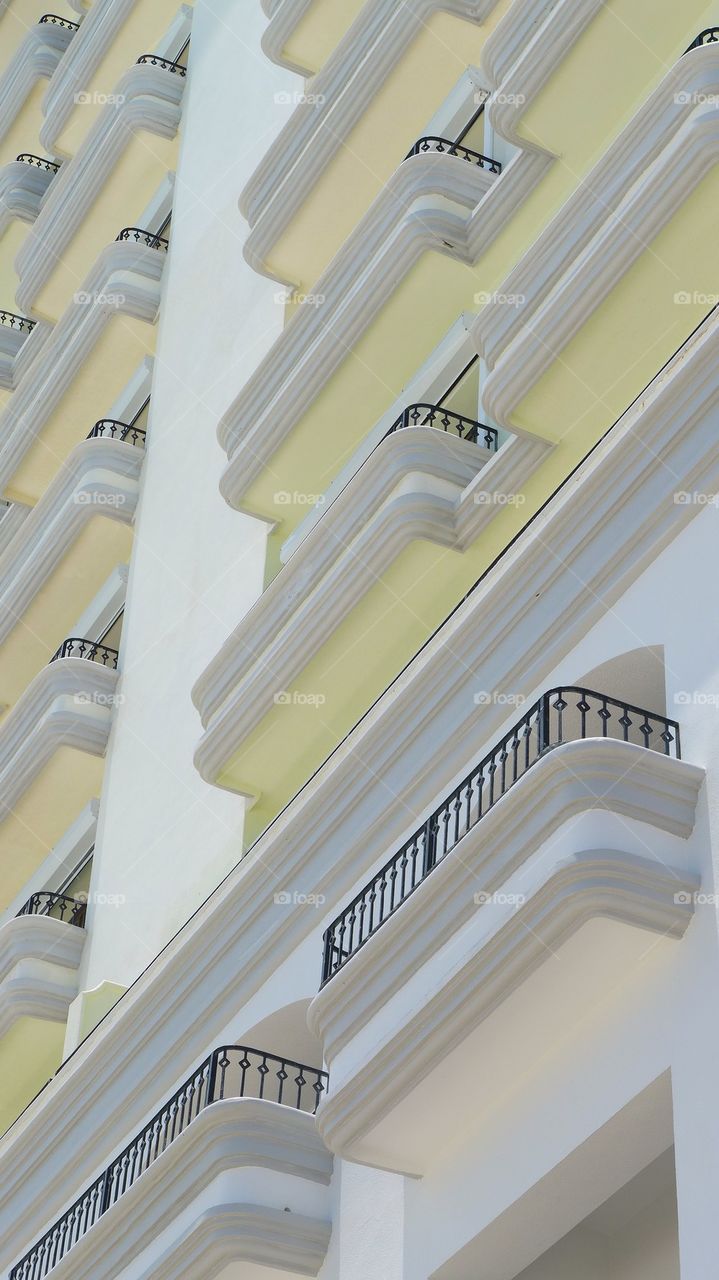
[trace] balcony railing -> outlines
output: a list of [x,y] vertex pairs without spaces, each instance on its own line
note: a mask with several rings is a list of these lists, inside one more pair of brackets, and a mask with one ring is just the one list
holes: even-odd
[[49,916],[66,922],[77,927],[83,927],[86,919],[86,902],[69,897],[61,893],[56,893],[48,891],[41,891],[32,894],[17,914],[18,917],[28,915]]
[[38,19],[39,24],[48,24],[57,25],[65,29],[73,31],[79,30],[80,24],[67,19],[52,13],[46,13]]
[[118,420],[108,419],[98,420],[88,434],[87,439],[102,438],[111,438],[140,447],[144,447],[146,440],[146,431]]
[[137,60],[137,64],[158,66],[182,77],[187,76],[187,68],[181,63],[151,53],[147,53],[140,56]]
[[329,981],[368,940],[456,845],[543,755],[561,743],[592,737],[611,738],[656,750],[668,756],[680,757],[679,725],[675,721],[596,692],[578,687],[561,687],[545,692],[455,789],[342,912],[324,933],[322,985]]
[[711,27],[702,31],[690,45],[685,52],[688,52],[695,48],[712,43],[719,42],[719,27]]
[[63,658],[73,657],[88,660],[112,669],[117,669],[118,657],[118,651],[108,647],[99,642],[92,642],[86,639],[78,637],[71,637],[66,639],[51,658],[50,663]]
[[116,237],[116,242],[133,241],[138,244],[142,243],[151,248],[161,250],[166,252],[169,246],[169,241],[165,238],[137,227],[128,227],[121,230]]
[[10,1272],[10,1280],[38,1280],[47,1275],[87,1232],[121,1197],[203,1110],[219,1100],[233,1098],[254,1098],[273,1102],[314,1114],[329,1079],[325,1072],[254,1049],[237,1046],[225,1046],[215,1050],[198,1068],[134,1139]]
[[500,162],[445,138],[432,136],[424,136],[419,139],[407,154],[405,160],[413,156],[430,152],[447,154],[456,156],[467,162],[488,170],[493,173],[498,174],[503,170]]
[[498,432],[494,429],[465,416],[452,412],[440,406],[426,403],[408,405],[390,428],[387,435],[408,427],[421,426],[433,427],[475,444],[480,443],[493,452],[498,448]]
[[31,153],[21,153],[16,158],[16,160],[53,173],[59,172],[60,165],[45,158]]
[[0,310],[0,324],[13,329],[30,333],[35,326],[36,322],[25,317],[5,310]]

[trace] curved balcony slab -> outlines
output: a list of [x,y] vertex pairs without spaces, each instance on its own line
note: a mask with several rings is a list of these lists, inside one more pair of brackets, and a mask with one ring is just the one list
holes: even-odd
[[22,379],[0,420],[0,486],[13,500],[36,503],[54,477],[58,464],[87,433],[87,425],[98,417],[97,384],[102,381],[103,395],[110,404],[120,393],[148,352],[148,326],[155,323],[159,311],[162,273],[166,260],[165,252],[128,242],[114,242],[106,247],[45,344],[41,358]]
[[[422,613],[436,590],[436,584],[422,566],[424,543],[463,551],[501,508],[490,499],[525,478],[538,459],[526,442],[510,441],[498,455],[430,428],[414,427],[393,433],[377,447],[223,647],[192,690],[207,731],[194,758],[202,777],[238,788],[248,795],[257,794],[257,780],[249,772],[239,782],[229,763],[249,735],[274,708],[337,627],[351,616],[359,630],[366,596],[411,547],[415,589],[404,605]],[[479,474],[485,503],[475,503],[473,484]],[[445,563],[444,574],[451,575],[452,565]]]
[[0,1105],[0,1126],[7,1127],[58,1066],[61,1059],[67,1011],[78,990],[78,970],[85,938],[85,930],[49,916],[19,916],[0,927],[0,1071],[3,1081],[2,1101]]
[[14,160],[0,167],[0,236],[4,235],[11,223],[16,220],[25,223],[32,223],[37,217],[44,197],[55,174],[51,171],[23,162]]
[[32,509],[0,559],[0,704],[13,705],[31,679],[49,660],[115,567],[129,559],[132,541],[131,526],[139,495],[139,479],[144,453],[128,444],[100,438],[86,441],[75,448],[37,505]]
[[524,297],[522,308],[515,309],[491,300],[480,311],[474,324],[474,339],[490,370],[567,272],[569,266],[615,213],[624,198],[636,183],[642,182],[648,169],[691,123],[697,104],[719,95],[719,58],[714,46],[709,45],[679,59],[621,134],[607,156],[603,156],[584,184],[569,199],[536,242],[502,283],[501,293]]
[[[274,519],[270,490],[273,483],[261,474],[273,457],[273,475],[279,466],[278,451],[291,435],[296,446],[296,426],[352,347],[423,254],[432,249],[468,265],[474,263],[521,197],[510,167],[499,177],[447,155],[418,155],[400,165],[370,211],[317,283],[315,294],[319,305],[301,307],[222,419],[217,435],[230,460],[221,480],[221,490],[227,501],[238,506],[245,496]],[[306,442],[288,464],[289,488],[316,490],[318,471],[313,453],[316,444],[329,482],[332,462],[339,452],[335,428],[313,438],[311,457]],[[343,436],[344,455],[353,442]],[[448,328],[441,316],[438,337]],[[496,183],[491,203],[485,198]],[[456,308],[451,306],[451,320],[456,319]],[[273,481],[276,490],[282,472]]]
[[703,769],[634,744],[608,738],[587,738],[564,743],[540,758],[484,816],[446,855],[329,980],[312,1003],[309,1026],[323,1043],[330,1062],[371,1019],[376,1011],[393,997],[433,956],[477,914],[474,896],[478,889],[489,899],[574,817],[597,810],[638,821],[686,841],[694,828],[698,798],[706,775]]
[[73,155],[107,102],[108,87],[115,84],[145,51],[158,48],[169,25],[183,6],[189,11],[192,1],[181,7],[176,0],[154,0],[151,9],[136,0],[93,0],[92,7],[84,19],[68,54],[49,85],[43,103],[44,121],[40,134],[42,146],[54,153]]
[[4,868],[2,905],[11,902],[73,820],[99,791],[102,773],[102,760],[107,742],[118,679],[117,671],[77,658],[65,658],[51,663],[41,670],[0,723],[0,847]]
[[212,1241],[215,1266],[224,1257],[233,1262],[261,1263],[292,1274],[316,1275],[324,1259],[330,1235],[328,1187],[333,1160],[319,1137],[314,1116],[272,1102],[245,1098],[216,1101],[205,1108],[51,1270],[57,1280],[112,1280],[131,1264],[135,1275],[161,1280],[196,1274],[188,1270],[192,1254],[206,1238]]
[[0,324],[0,387],[12,391],[18,384],[41,350],[52,329],[49,324],[26,321],[23,317],[15,316],[11,325]]
[[[679,127],[663,138],[660,151],[608,210],[602,206],[603,216],[592,237],[572,260],[535,309],[531,325],[514,330],[484,384],[483,405],[492,419],[512,430],[532,428],[545,413],[550,380],[555,404],[562,405],[553,415],[552,437],[561,438],[570,423],[580,420],[589,428],[593,417],[606,417],[606,407],[624,403],[640,385],[648,367],[662,362],[706,314],[711,303],[706,294],[709,227],[719,185],[719,106],[716,98],[703,99],[688,112],[672,77],[662,87],[662,99],[675,98]],[[717,55],[710,46],[685,61],[703,57],[719,66]],[[584,381],[590,344],[592,353],[590,385]],[[597,386],[610,389],[597,406]],[[620,332],[616,328],[619,313],[623,317]],[[617,378],[617,369],[630,371]]]
[[[8,1266],[67,1202],[68,1190],[93,1177],[100,1156],[121,1148],[130,1126],[143,1124],[150,1106],[175,1089],[179,1064],[200,1060],[210,1037],[223,1035],[238,1011],[317,928],[316,913],[303,906],[275,906],[276,887],[324,894],[328,913],[345,901],[361,876],[370,873],[407,832],[407,808],[420,815],[442,786],[449,789],[476,753],[478,737],[487,742],[506,720],[506,707],[474,703],[479,669],[486,688],[536,689],[606,613],[606,601],[617,601],[640,576],[648,561],[684,530],[700,508],[674,502],[676,488],[719,485],[719,439],[717,435],[716,335],[719,321],[713,318],[647,392],[640,409],[631,410],[403,672],[239,864],[104,1019],[0,1142],[0,1209],[7,1224],[0,1246],[0,1265]],[[387,793],[403,796],[405,805],[386,804]],[[462,662],[447,662],[447,652],[461,653]],[[63,1126],[51,1123],[61,1113]]]
[[[332,1093],[318,1111],[318,1128],[331,1149],[347,1158],[415,1174],[425,1174],[441,1155],[448,1133],[458,1133],[470,1096],[475,1117],[512,1085],[615,988],[641,977],[642,966],[661,963],[691,922],[697,879],[674,868],[616,851],[593,850],[577,854],[538,876],[534,888],[518,907],[481,907],[473,926],[462,935],[461,946],[435,955],[432,968],[424,966],[415,978],[423,981],[423,997],[418,1003],[415,982],[405,989],[406,1003],[400,1013],[401,994],[387,1009],[394,1017],[390,1025],[379,1015],[334,1057],[330,1042],[325,1054],[332,1063]],[[332,980],[312,1004],[315,1020],[331,1023]]]
[[40,104],[42,93],[42,82],[52,76],[76,32],[58,24],[34,22],[29,28],[26,17],[22,22],[24,38],[15,51],[0,78],[0,162],[4,163],[14,158],[22,148],[22,138],[37,138],[42,118]]
[[[141,216],[159,184],[162,174],[173,167],[184,79],[151,64],[134,65],[120,80],[96,123],[74,157],[65,162],[55,180],[39,216],[19,252],[16,264],[18,279],[17,301],[26,311],[55,320],[85,278],[98,255],[116,232],[120,206],[127,223]],[[149,149],[138,136],[150,131],[157,140]]]

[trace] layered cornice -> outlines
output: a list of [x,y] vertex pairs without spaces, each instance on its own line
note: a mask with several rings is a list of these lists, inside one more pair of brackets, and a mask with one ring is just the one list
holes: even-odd
[[8,132],[36,81],[53,75],[75,33],[57,24],[45,23],[33,23],[0,80],[0,140]]
[[195,1280],[200,1273],[204,1280],[213,1280],[233,1264],[253,1263],[300,1275],[317,1275],[325,1259],[330,1235],[330,1224],[283,1211],[247,1204],[219,1204],[203,1212],[186,1232],[168,1247],[160,1259],[142,1272],[137,1280]]
[[221,420],[218,436],[230,459],[220,485],[224,497],[233,505],[240,505],[242,496],[284,438],[289,434],[389,297],[424,252],[432,249],[473,265],[495,237],[549,162],[546,157],[520,155],[497,177],[448,155],[417,155],[401,164],[377,200],[317,283],[315,293],[324,300],[319,307],[302,306]]
[[126,72],[116,86],[112,101],[105,105],[99,118],[75,156],[63,165],[37,220],[18,254],[16,265],[19,281],[16,297],[19,305],[30,312],[38,295],[52,274],[66,247],[76,233],[79,224],[116,169],[120,155],[136,132],[143,130],[173,139],[179,126],[184,79],[148,64],[139,64]]
[[71,545],[88,522],[99,515],[127,524],[133,521],[139,493],[139,479],[144,453],[130,445],[108,439],[100,438],[86,441],[76,447],[61,468],[52,484],[26,518],[0,558],[0,646],[17,624],[24,611],[63,559]]
[[0,1038],[22,1018],[27,1017],[50,1021],[65,1022],[69,1005],[77,994],[78,984],[77,972],[85,939],[85,930],[48,916],[28,915],[11,920],[0,929]]
[[[502,799],[488,812],[338,973],[328,982],[313,1002],[309,1014],[310,1028],[321,1038],[328,1063],[389,998],[478,911],[473,897],[478,889],[491,896],[569,820],[591,810],[601,810],[642,822],[687,840],[693,829],[698,798],[704,779],[704,769],[619,740],[592,738],[565,743],[538,760]],[[675,893],[684,887],[680,877]]]
[[56,325],[44,347],[41,358],[21,381],[0,420],[0,489],[7,486],[16,468],[41,431],[44,423],[65,394],[105,327],[115,315],[124,314],[154,324],[158,313],[161,281],[166,255],[156,250],[127,242],[114,242],[102,252],[79,292]]
[[0,168],[0,236],[4,233],[10,223],[15,219],[30,223],[38,216],[42,201],[52,180],[56,175],[51,171],[23,162],[13,161]]
[[[543,446],[513,439],[496,455],[431,428],[411,428],[398,431],[381,442],[235,630],[193,689],[193,697],[207,731],[196,753],[195,763],[202,776],[212,782],[251,730],[271,708],[277,692],[288,688],[335,628],[410,543],[419,539],[462,551],[501,508],[490,498],[519,487],[543,454]],[[475,479],[479,473],[488,502],[475,503]]]
[[[199,1060],[241,1009],[319,924],[305,905],[275,907],[276,890],[324,893],[327,912],[342,904],[359,878],[400,842],[413,820],[476,759],[478,741],[489,742],[506,717],[506,708],[493,702],[476,707],[477,669],[486,688],[532,691],[545,683],[557,665],[641,573],[646,564],[704,508],[674,502],[676,489],[719,485],[716,359],[717,320],[711,319],[643,396],[642,404],[628,412],[390,687],[238,865],[107,1015],[0,1142],[0,1202],[6,1223],[0,1266],[14,1258],[94,1172],[103,1155],[119,1148],[157,1101],[173,1090],[183,1068]],[[404,804],[387,803],[388,795],[402,796]]]
[[52,326],[45,322],[39,322],[30,330],[0,325],[0,386],[11,391],[17,386],[28,369],[40,352],[48,336],[52,330]]
[[[333,1086],[333,1093],[318,1110],[318,1128],[327,1143],[336,1153],[357,1154],[356,1145],[454,1049],[589,921],[604,918],[667,938],[681,939],[691,920],[697,879],[652,861],[617,852],[591,851],[580,853],[556,867],[543,884],[486,940],[480,939],[451,974],[438,982],[421,1009],[414,1012],[363,1060],[362,1070]],[[329,991],[317,997],[316,1004],[333,999]]]
[[[206,1203],[209,1185],[222,1174],[243,1169],[267,1170],[283,1176],[282,1189],[289,1200],[293,1197],[289,1177],[327,1186],[331,1175],[332,1159],[318,1135],[314,1116],[256,1099],[226,1099],[206,1107],[78,1242],[52,1270],[57,1280],[112,1280],[158,1236],[166,1225],[204,1193]],[[330,1231],[329,1222],[290,1212],[280,1213],[268,1205],[235,1205],[237,1217],[224,1217],[222,1201],[190,1228],[189,1236],[196,1246],[204,1229],[215,1235],[214,1246],[236,1250],[238,1259],[264,1254],[253,1259],[278,1267],[294,1258],[317,1267],[303,1274],[315,1274],[325,1257]],[[186,1275],[187,1257],[177,1241],[163,1258],[137,1274],[155,1280]],[[215,1234],[219,1221],[234,1227],[236,1235],[221,1242]],[[277,1217],[285,1218],[285,1229],[280,1231]]]

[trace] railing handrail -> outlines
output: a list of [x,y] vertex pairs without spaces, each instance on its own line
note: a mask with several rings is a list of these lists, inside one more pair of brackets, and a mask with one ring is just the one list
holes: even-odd
[[[680,732],[679,723],[663,715],[582,686],[562,685],[545,691],[496,743],[492,748],[443,799],[430,815],[371,878],[329,925],[323,936],[322,987],[330,980],[415,890],[438,864],[481,819],[544,754],[565,742],[594,737],[607,738],[608,707],[620,708],[624,715],[616,721],[623,727],[623,737],[617,740],[629,742],[629,727],[635,727],[644,737],[644,748],[648,748],[650,720],[663,726],[664,755],[670,756],[672,742],[676,758],[680,758]],[[602,722],[602,732],[595,734],[585,733],[587,713],[593,710],[586,699],[597,699],[602,705],[596,712]],[[568,707],[581,715],[580,733],[563,736],[563,713]],[[558,710],[558,741],[552,741],[551,709]],[[373,923],[375,890],[382,886],[377,922]],[[439,853],[437,838],[442,821],[445,825],[445,849]],[[580,694],[580,700],[574,708],[564,701],[564,695]],[[524,743],[524,767],[518,773],[517,765],[522,739]],[[390,879],[390,909],[384,910],[384,891]],[[452,809],[455,815],[455,837],[450,845],[449,832]],[[353,946],[356,908],[361,908],[357,932],[359,939]],[[536,729],[536,753],[530,759],[530,738]],[[409,888],[405,891],[408,854],[412,859]],[[513,777],[506,780],[506,766],[512,753]],[[399,895],[395,902],[395,886],[400,867],[402,877]],[[351,921],[349,945],[343,945],[347,921]],[[644,725],[632,726],[631,715],[642,718]],[[495,794],[495,775],[500,764],[501,774]],[[369,906],[369,924],[362,918],[368,902]],[[488,797],[485,805],[483,793],[487,780]],[[460,821],[460,811],[465,807],[467,816]],[[513,742],[513,753],[504,750]]]
[[[406,406],[387,432],[387,436],[403,428],[426,425],[436,429],[434,417],[438,416],[445,432],[449,433],[449,426],[453,423],[459,427],[453,434],[472,443],[478,443],[478,437],[483,434],[486,447],[495,452],[498,447],[498,431],[474,419],[447,409],[443,406],[429,403],[418,402]],[[425,414],[425,422],[417,420]]]
[[187,76],[187,68],[182,64],[176,61],[162,57],[160,55],[149,53],[144,53],[137,60],[137,65],[157,65],[168,70],[173,74],[178,74],[182,77]]
[[423,135],[413,145],[404,158],[408,159],[413,156],[431,151],[453,155],[497,174],[502,173],[502,164],[490,157],[466,147],[462,144],[437,135]]
[[169,246],[169,240],[166,238],[138,227],[130,226],[122,229],[116,237],[116,242],[128,241],[134,236],[137,243],[142,237],[148,247],[167,250]]
[[39,17],[38,24],[42,24],[49,23],[54,25],[58,25],[69,30],[79,30],[80,24],[71,20],[62,17],[53,13],[47,13]]
[[34,328],[37,322],[13,312],[4,309],[0,309],[0,324],[21,331],[26,329],[29,333]]
[[[324,1070],[243,1045],[222,1045],[211,1052],[124,1148],[11,1270],[9,1280],[41,1280],[122,1196],[203,1110],[217,1102],[231,1098],[257,1097],[262,1102],[266,1076],[270,1074],[268,1063],[278,1064],[280,1070],[275,1072],[275,1079],[280,1082],[279,1094],[281,1099],[288,1068],[300,1072],[297,1103],[293,1104],[280,1100],[278,1104],[302,1111],[302,1089],[308,1084],[315,1094],[315,1103],[311,1114],[315,1114],[321,1095],[327,1091],[328,1075]],[[231,1055],[243,1055],[236,1065],[242,1073],[239,1082],[239,1092],[224,1093],[225,1071],[232,1063]],[[259,1092],[245,1092],[247,1072],[251,1066],[260,1078]],[[261,1060],[257,1066],[250,1058]]]
[[83,927],[85,921],[87,906],[86,902],[58,892],[45,890],[34,892],[17,913],[17,918],[28,915],[38,915],[50,917],[55,906],[62,903],[63,913],[59,918],[65,923],[64,910],[64,903],[70,908],[70,920],[66,922],[75,927]]
[[32,153],[21,153],[16,156],[16,161],[29,164],[39,168],[44,168],[49,171],[57,173],[60,167],[60,164],[47,159]]
[[719,27],[711,27],[703,30],[688,47],[685,51],[686,54],[693,49],[699,47],[712,43],[719,42]]
[[[49,663],[68,657],[74,657],[82,660],[96,662],[97,665],[109,666],[116,670],[119,655],[119,651],[100,642],[94,642],[82,637],[67,637],[50,659]],[[97,655],[102,655],[102,662],[97,662]],[[74,651],[77,647],[88,652],[82,651],[78,653]]]
[[[113,438],[119,437],[121,442],[125,440],[129,434],[136,437],[133,443],[137,444],[137,438],[146,440],[146,430],[136,427],[131,423],[127,423],[120,420],[105,418],[96,422],[86,438],[91,439],[106,436]],[[120,428],[116,433],[112,428]]]

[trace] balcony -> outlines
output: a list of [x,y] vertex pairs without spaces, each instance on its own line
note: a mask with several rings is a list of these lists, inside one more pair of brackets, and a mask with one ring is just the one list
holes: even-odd
[[127,423],[114,419],[100,419],[94,426],[88,434],[87,439],[115,439],[121,442],[128,443],[140,448],[144,448],[146,443],[146,430],[136,427],[131,423]]
[[43,157],[33,154],[35,153],[20,153],[16,158],[17,162],[28,164],[49,174],[53,175],[59,172],[60,164]]
[[13,15],[8,15],[4,27],[2,58],[3,68],[0,79],[0,164],[8,163],[21,150],[23,140],[38,137],[43,120],[42,101],[46,80],[52,77],[77,30],[77,25],[54,14],[44,14],[36,21],[32,11],[39,8],[33,0],[29,0],[21,20],[12,21]]
[[37,892],[30,897],[16,917],[0,926],[0,1071],[3,1081],[2,1098],[0,1102],[0,1128],[6,1129],[57,1068],[61,1060],[68,1007],[78,992],[78,970],[85,938],[84,929],[85,905],[57,893]]
[[[647,973],[648,948],[654,964],[672,964],[673,949],[690,924],[697,882],[685,844],[693,830],[703,771],[680,761],[678,725],[665,717],[586,689],[561,687],[545,693],[431,814],[330,925],[325,935],[321,991],[310,1008],[309,1026],[321,1038],[333,1078],[332,1097],[323,1101],[318,1114],[319,1128],[330,1148],[343,1157],[411,1174],[426,1174],[446,1148],[447,1134],[459,1132],[469,1090],[480,1115],[527,1070],[622,983],[641,982]],[[634,836],[628,819],[651,828],[653,841]]]
[[128,562],[132,546],[132,524],[138,498],[143,452],[129,443],[98,437],[77,446],[35,507],[30,510],[5,547],[0,562],[0,704],[12,708],[55,653],[61,641],[76,631],[79,622],[118,565]]
[[[9,499],[33,505],[43,496],[60,466],[87,434],[87,423],[96,421],[99,386],[106,405],[118,400],[155,343],[152,328],[156,322],[160,303],[162,275],[167,256],[162,236],[129,227],[106,246],[45,343],[39,362],[21,380],[0,419],[0,488]],[[42,367],[42,378],[35,376],[35,370]]]
[[[324,1260],[330,1232],[325,1191],[331,1173],[331,1160],[317,1137],[313,1116],[327,1085],[326,1073],[255,1049],[231,1045],[215,1049],[135,1137],[10,1272],[10,1280],[39,1280],[47,1275],[108,1280],[134,1260],[139,1260],[152,1234],[159,1234],[171,1217],[176,1223],[175,1239],[161,1259],[167,1267],[181,1255],[185,1267],[198,1247],[205,1275],[219,1248],[226,1263],[248,1263],[248,1276],[258,1261],[278,1269],[278,1274],[316,1275]],[[193,1203],[201,1196],[202,1208]]]
[[719,27],[711,27],[702,31],[688,47],[686,51],[687,53],[694,49],[707,45],[719,42]]
[[51,658],[50,663],[65,658],[77,658],[97,663],[112,670],[117,670],[119,652],[98,642],[93,642],[81,637],[71,637],[66,639]]
[[502,164],[495,160],[449,139],[436,136],[420,137],[407,154],[405,160],[417,155],[438,154],[452,156],[460,159],[467,163],[487,170],[491,173],[498,175],[502,172]]

